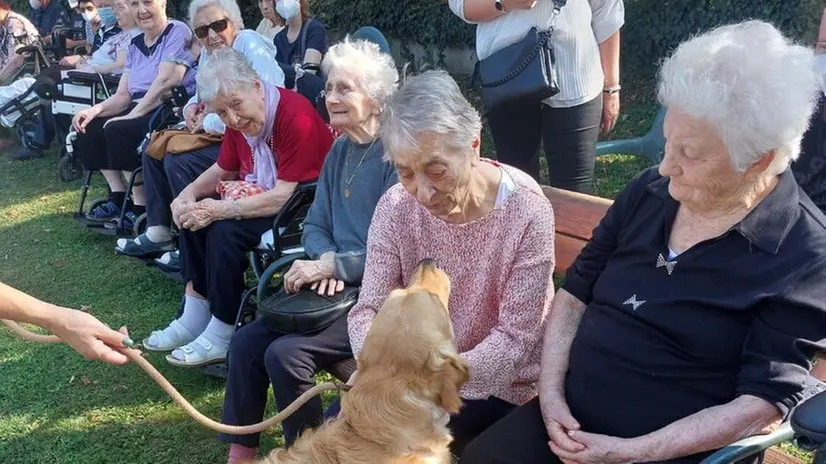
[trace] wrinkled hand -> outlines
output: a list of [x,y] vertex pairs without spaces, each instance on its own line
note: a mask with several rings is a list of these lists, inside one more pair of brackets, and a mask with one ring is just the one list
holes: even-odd
[[580,425],[573,417],[562,394],[556,393],[542,394],[542,411],[543,417],[550,440],[549,445],[554,453],[559,455],[556,450],[560,450],[566,453],[575,453],[583,451],[585,448],[583,444],[578,442],[570,437],[569,432],[580,430]]
[[620,112],[620,100],[619,93],[616,92],[612,94],[603,93],[603,108],[600,129],[602,134],[607,134],[612,131],[618,119]]
[[172,214],[173,221],[179,229],[182,228],[181,217],[187,213],[196,202],[195,199],[188,196],[180,195],[171,203],[170,207]]
[[203,105],[198,104],[188,106],[185,108],[184,117],[187,129],[192,133],[198,132],[203,126],[203,122],[206,112]]
[[502,0],[502,4],[506,11],[510,11],[520,9],[525,10],[529,10],[533,8],[536,4],[538,0]]
[[117,349],[124,348],[123,341],[128,338],[128,332],[125,327],[119,332],[111,329],[93,316],[87,313],[72,309],[53,306],[54,315],[50,318],[46,328],[53,333],[86,358],[118,365],[126,363],[129,359]]
[[72,125],[76,131],[80,133],[85,134],[85,130],[89,123],[93,121],[97,116],[99,114],[99,110],[95,107],[91,107],[76,113],[72,120]]
[[325,291],[329,285],[329,280],[333,278],[334,264],[332,259],[320,259],[318,260],[296,260],[284,276],[283,282],[284,288],[287,293],[297,293],[303,285],[314,284],[318,284],[312,287],[315,291],[317,288],[322,295],[321,282],[325,280],[324,287]]
[[334,278],[330,278],[328,279],[323,279],[312,284],[311,289],[318,292],[319,295],[326,295],[331,297],[343,290],[345,284],[343,280],[339,280]]
[[193,204],[189,207],[188,211],[181,215],[180,220],[180,227],[184,229],[188,229],[194,232],[209,226],[214,221],[222,219],[221,211],[224,210],[224,202],[210,198],[206,198]]
[[59,61],[60,66],[67,67],[76,68],[82,61],[83,57],[79,55],[74,55],[70,56],[66,56]]
[[556,446],[555,442],[550,443],[551,450],[565,463],[589,464],[631,464],[637,462],[629,440],[625,439],[590,433],[575,430],[570,432],[570,438],[584,445],[584,450],[577,452],[571,452]]

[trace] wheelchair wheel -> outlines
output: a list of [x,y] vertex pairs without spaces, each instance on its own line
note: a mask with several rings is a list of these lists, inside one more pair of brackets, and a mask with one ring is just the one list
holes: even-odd
[[73,156],[62,154],[58,161],[57,168],[59,179],[64,182],[71,182],[79,179],[82,177],[83,169],[82,167]]
[[136,220],[133,227],[133,233],[136,237],[140,235],[146,231],[147,227],[147,213],[142,213]]

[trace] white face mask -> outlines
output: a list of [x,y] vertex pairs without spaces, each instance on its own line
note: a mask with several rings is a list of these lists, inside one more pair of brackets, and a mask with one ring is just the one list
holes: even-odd
[[300,13],[300,4],[298,0],[279,0],[276,4],[276,11],[285,21],[289,21],[293,18]]
[[73,9],[77,8],[78,4],[78,1],[76,0],[69,0],[68,3],[69,7],[72,9]]
[[98,16],[97,16],[96,12],[90,11],[83,11],[82,16],[86,22],[91,24],[92,23],[96,20]]
[[40,1],[41,0],[30,0],[30,6],[34,9],[40,9],[41,6]]

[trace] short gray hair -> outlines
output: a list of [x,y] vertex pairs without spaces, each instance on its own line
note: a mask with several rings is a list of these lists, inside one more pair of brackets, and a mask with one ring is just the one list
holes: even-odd
[[239,6],[235,0],[192,0],[189,6],[189,23],[191,28],[195,29],[194,19],[198,11],[205,7],[214,6],[223,10],[237,33],[245,28],[241,12]]
[[378,45],[366,40],[351,40],[348,34],[343,41],[330,47],[323,60],[322,65],[323,73],[328,76],[335,70],[340,69],[352,70],[357,77],[357,83],[379,109],[383,110],[389,98],[397,88],[399,75],[392,57],[382,51]]
[[383,114],[381,127],[382,139],[389,159],[396,150],[419,150],[418,135],[424,133],[437,134],[444,137],[444,143],[453,148],[470,150],[473,141],[480,136],[482,125],[481,118],[478,112],[463,95],[455,80],[444,70],[436,70],[409,77],[390,99]]
[[776,159],[770,169],[771,175],[783,172],[799,155],[802,137],[806,130],[819,95],[820,85],[812,49],[793,44],[769,23],[754,20],[719,27],[683,43],[662,65],[658,95],[662,105],[678,109],[717,128],[730,156],[734,168],[741,172],[768,153],[774,151]]
[[200,100],[204,102],[212,102],[219,93],[228,95],[236,91],[250,89],[259,78],[246,56],[230,47],[223,47],[213,52],[206,63],[200,68],[196,76],[197,89]]

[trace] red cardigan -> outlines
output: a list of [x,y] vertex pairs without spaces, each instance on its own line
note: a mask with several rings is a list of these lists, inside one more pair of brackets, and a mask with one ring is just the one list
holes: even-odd
[[[316,110],[305,97],[292,91],[279,88],[280,96],[275,121],[273,125],[273,142],[277,168],[277,179],[289,182],[301,182],[314,180],[318,178],[324,160],[333,142],[333,137],[330,130]],[[217,162],[218,166],[227,171],[238,172],[238,178],[242,180],[253,170],[252,151],[242,133],[227,127],[224,136]]]

